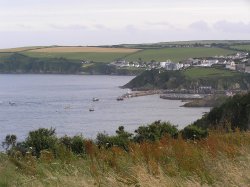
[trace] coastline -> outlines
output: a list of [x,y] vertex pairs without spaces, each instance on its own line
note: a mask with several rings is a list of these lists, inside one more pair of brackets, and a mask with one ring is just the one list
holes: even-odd
[[181,106],[181,107],[194,108],[204,107],[208,107],[209,108],[218,106],[227,100],[226,99],[230,96],[228,96],[224,94],[199,94],[174,92],[176,93],[170,93],[166,90],[154,89],[155,90],[133,91],[129,92],[120,96],[120,98],[125,99],[129,99],[129,98],[146,96],[153,95],[159,95],[160,99],[173,100],[179,100],[186,103]]

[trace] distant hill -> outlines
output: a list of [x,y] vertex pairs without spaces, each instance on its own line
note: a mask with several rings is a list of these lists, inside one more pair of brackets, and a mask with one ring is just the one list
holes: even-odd
[[22,54],[16,53],[12,53],[0,58],[0,73],[70,73],[70,74],[74,73],[78,73],[81,71],[82,65],[80,62],[72,60],[68,60],[63,58],[48,58],[44,59],[40,58],[35,58],[27,56]]
[[[113,67],[109,66],[110,63],[119,60],[143,62],[165,61],[169,59],[174,62],[178,62],[189,58],[202,57],[208,57],[233,54],[239,51],[245,51],[249,50],[250,42],[249,40],[203,40],[199,41],[189,41],[167,42],[163,42],[148,44],[125,44],[117,45],[95,46],[34,46],[5,49],[0,49],[0,73],[18,72],[23,73],[46,73],[50,72],[57,73],[73,73],[73,74],[81,72],[91,74],[124,74],[135,75],[145,70],[145,68],[121,67]],[[66,71],[65,67],[70,67],[70,69]],[[68,65],[68,63],[75,63],[72,65]],[[87,65],[81,62],[88,62]],[[78,68],[75,68],[77,63]],[[61,65],[66,63],[67,65]],[[42,64],[47,64],[42,66]]]
[[99,62],[91,63],[86,63],[86,64],[79,60],[69,59],[61,57],[32,57],[25,55],[21,53],[0,53],[0,73],[26,73],[45,74],[49,73],[60,74],[81,74],[116,75],[135,75],[140,73],[143,71],[140,69],[127,69],[121,68],[119,69],[114,66],[111,66],[106,63],[97,63]]
[[193,89],[197,88],[201,86],[210,86],[214,89],[220,90],[233,89],[241,89],[246,90],[250,89],[250,74],[241,73],[224,69],[210,68],[192,67],[185,70],[179,71],[164,71],[154,70],[146,71],[141,74],[122,87],[126,88],[146,90],[149,89]]

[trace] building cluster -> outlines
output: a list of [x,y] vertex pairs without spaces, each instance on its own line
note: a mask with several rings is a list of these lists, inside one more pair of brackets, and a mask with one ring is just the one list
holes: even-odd
[[210,67],[220,67],[228,69],[237,71],[250,73],[250,63],[249,54],[244,52],[239,52],[233,55],[221,56],[210,57],[204,58],[191,58],[183,61],[180,63],[187,64],[189,65],[187,66],[191,66]]
[[184,69],[188,67],[194,66],[199,67],[220,67],[228,69],[237,71],[250,73],[250,63],[249,54],[245,52],[239,52],[237,53],[232,55],[222,56],[206,57],[202,58],[190,58],[176,63],[169,60],[162,62],[157,62],[153,60],[149,62],[145,62],[141,60],[139,61],[135,61],[129,62],[125,60],[118,60],[114,62],[111,63],[111,64],[122,68],[127,67],[140,68],[144,68],[148,70],[153,69],[159,69],[163,68],[167,70],[179,70]]

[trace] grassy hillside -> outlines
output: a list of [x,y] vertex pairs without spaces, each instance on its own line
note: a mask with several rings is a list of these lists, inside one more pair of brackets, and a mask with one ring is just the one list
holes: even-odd
[[250,45],[234,45],[230,47],[233,49],[237,49],[241,50],[248,51],[250,52]]
[[138,49],[126,48],[96,47],[63,47],[57,46],[59,47],[53,47],[45,48],[30,50],[26,51],[24,54],[31,57],[40,58],[60,58],[60,57],[72,60],[79,60],[81,61],[86,60],[84,61],[102,62],[109,63],[118,59],[123,58],[125,56],[135,52],[139,51]]
[[[14,52],[18,52],[31,57],[38,58],[63,58],[71,60],[84,60],[96,62],[111,62],[118,59],[124,59],[131,61],[136,61],[139,59],[146,61],[156,60],[157,61],[164,61],[169,59],[175,62],[186,59],[192,57],[206,57],[218,55],[225,55],[230,54],[235,52],[233,50],[229,50],[218,48],[204,48],[200,47],[194,48],[169,48],[147,49],[143,49],[143,50],[124,47],[123,48],[115,47],[75,47],[53,46],[49,46],[41,47],[38,46],[34,47],[28,47],[8,49],[4,49],[0,50],[0,52]],[[1,53],[0,54],[1,59]]]
[[249,93],[245,95],[237,95],[231,98],[227,99],[227,101],[220,106],[214,108],[207,114],[201,119],[196,121],[194,124],[200,127],[211,128],[227,128],[235,130],[237,128],[244,130],[250,129],[250,93]]
[[103,47],[73,47],[75,46],[69,47],[71,46],[66,47],[62,46],[57,46],[59,47],[51,47],[36,49],[32,49],[28,51],[31,52],[35,52],[52,53],[68,53],[75,52],[73,53],[81,52],[86,53],[90,52],[97,53],[131,53],[139,51],[139,49],[125,48],[121,48]]
[[31,57],[40,58],[60,58],[60,57],[72,60],[77,60],[82,61],[84,60],[96,62],[101,62],[108,63],[112,62],[129,54],[130,53],[122,53],[114,52],[116,53],[110,52],[56,52],[58,53],[50,52],[25,52],[24,54]]
[[183,71],[183,74],[187,77],[191,79],[203,78],[218,77],[232,77],[236,75],[236,76],[241,74],[235,71],[230,71],[225,69],[209,68],[203,67],[205,68],[199,67],[192,67],[194,68],[189,68]]
[[126,56],[126,59],[130,61],[138,60],[140,58],[145,61],[149,61],[153,60],[160,61],[165,61],[169,59],[175,62],[178,62],[185,59],[193,57],[208,57],[218,55],[225,55],[234,53],[234,51],[232,50],[228,50],[217,48],[201,48],[197,47],[199,48],[172,48],[152,49],[148,49],[137,52]]
[[229,70],[218,69],[212,68],[207,68],[193,67],[185,70],[179,71],[164,71],[159,73],[159,70],[154,70],[146,71],[136,77],[124,86],[125,87],[133,89],[192,89],[190,90],[197,88],[201,86],[210,86],[214,89],[220,90],[233,89],[250,89],[250,74],[239,73],[233,72]]
[[[31,151],[27,152],[22,155],[20,151],[10,151],[8,155],[0,153],[0,185],[5,187],[12,186],[28,187],[35,186],[67,186],[71,187],[90,186],[108,186],[112,187],[123,186],[143,186],[147,187],[180,186],[249,186],[250,176],[250,132],[232,132],[230,133],[211,131],[206,139],[199,140],[195,139],[186,140],[181,137],[173,138],[167,134],[164,135],[159,139],[152,141],[145,141],[138,143],[133,142],[125,138],[126,132],[117,131],[117,136],[106,136],[106,138],[116,139],[117,144],[106,146],[99,146],[90,140],[87,140],[80,136],[70,137],[66,136],[60,139],[56,138],[54,134],[45,135],[43,130],[43,134],[34,131],[29,133],[26,142],[34,143],[41,148],[48,144],[50,147],[41,151],[38,157],[32,156]],[[124,139],[128,146],[126,150],[119,145],[124,144]],[[53,150],[51,143],[57,141]],[[34,149],[38,147],[32,146]]]

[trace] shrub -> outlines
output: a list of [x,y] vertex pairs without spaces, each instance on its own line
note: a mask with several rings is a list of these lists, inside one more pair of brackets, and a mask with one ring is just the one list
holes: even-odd
[[132,134],[128,132],[125,131],[123,126],[120,126],[116,131],[116,135],[114,136],[110,136],[105,133],[98,133],[96,140],[99,147],[102,147],[109,148],[113,146],[117,146],[122,148],[127,151],[128,151],[128,146],[130,139],[131,141]]
[[67,149],[72,151],[73,153],[78,154],[82,154],[86,153],[85,148],[85,140],[82,135],[78,135],[78,136],[71,137],[65,136],[60,138],[59,141],[62,145],[64,145]]
[[83,137],[84,136],[74,136],[72,139],[71,148],[72,152],[76,154],[82,154],[86,153],[85,148],[85,141]]
[[167,135],[167,134],[174,138],[178,136],[178,131],[177,127],[173,125],[168,122],[164,122],[156,121],[155,122],[147,126],[140,126],[136,131],[135,129],[136,136],[135,134],[134,140],[135,142],[150,141],[154,141],[159,140],[163,137]]
[[40,128],[40,129],[33,131],[29,132],[29,134],[25,142],[24,142],[28,147],[32,147],[32,153],[38,157],[40,156],[40,151],[45,149],[50,150],[54,152],[55,151],[55,147],[57,140],[56,136],[55,135],[55,129],[49,128],[51,129]]
[[197,126],[193,125],[190,125],[186,127],[182,130],[182,137],[185,139],[195,139],[193,140],[197,139],[200,140],[202,138],[206,138],[208,135],[208,131]]
[[16,141],[17,139],[16,135],[8,135],[5,137],[5,141],[2,142],[2,146],[5,147],[6,151],[12,148],[16,145]]

